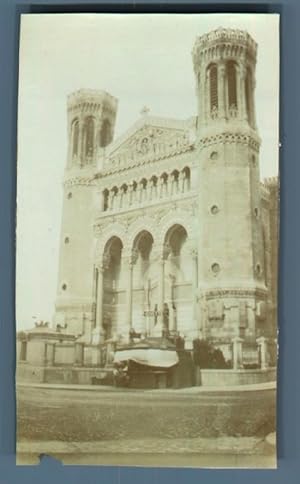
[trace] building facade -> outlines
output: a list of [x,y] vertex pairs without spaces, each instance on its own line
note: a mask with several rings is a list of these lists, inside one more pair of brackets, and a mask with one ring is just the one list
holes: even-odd
[[180,334],[189,342],[198,337],[206,338],[219,345],[225,345],[235,337],[254,342],[259,336],[276,337],[278,222],[278,179],[261,181],[259,169],[260,140],[255,119],[255,73],[257,45],[247,32],[228,29],[218,29],[196,39],[192,54],[196,85],[197,116],[182,120],[151,116],[145,107],[136,123],[126,133],[114,140],[114,129],[117,113],[117,100],[107,92],[81,89],[68,97],[68,130],[69,146],[65,172],[57,297],[54,322],[89,343],[98,344],[112,338],[127,341],[130,332],[151,336],[166,334]]

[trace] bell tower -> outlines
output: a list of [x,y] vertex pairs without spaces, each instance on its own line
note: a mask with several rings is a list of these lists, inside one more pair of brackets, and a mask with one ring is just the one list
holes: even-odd
[[111,142],[113,138],[117,107],[117,100],[109,94],[103,91],[82,89],[69,95],[67,106],[68,140],[68,149],[63,188],[63,201],[58,278],[55,319],[56,324],[66,325],[69,332],[76,334],[89,334],[92,328],[94,320],[94,305],[95,295],[93,239],[94,200],[96,199],[96,190],[95,175],[99,169],[105,147]]
[[196,81],[196,91],[198,103],[198,127],[197,140],[199,188],[198,209],[199,224],[198,273],[199,286],[198,290],[201,319],[200,326],[204,337],[214,340],[220,339],[224,341],[237,337],[253,340],[263,331],[265,312],[266,291],[260,198],[259,154],[260,140],[256,126],[254,93],[257,44],[246,31],[220,28],[198,38],[195,43],[192,54]]

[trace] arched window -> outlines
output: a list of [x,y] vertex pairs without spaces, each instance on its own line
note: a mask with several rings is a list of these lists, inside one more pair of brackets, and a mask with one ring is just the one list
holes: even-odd
[[182,171],[183,171],[184,179],[184,190],[190,190],[191,172],[189,167],[185,167]]
[[104,147],[108,145],[111,142],[112,138],[111,125],[110,121],[106,119],[103,123],[99,134],[99,145],[100,147]]
[[230,61],[227,65],[227,71],[228,93],[228,103],[229,109],[236,108],[237,108],[237,90],[236,71],[236,67],[234,63],[235,62]]
[[91,117],[86,118],[85,125],[85,155],[88,156],[93,156],[94,148],[94,121],[93,117],[89,116]]
[[212,111],[218,108],[218,76],[217,67],[216,65],[212,65],[209,70],[210,91],[210,107],[211,111]]
[[79,145],[78,147],[79,139],[79,123],[78,119],[75,119],[72,124],[72,134],[73,138],[72,153],[73,156],[77,156],[78,155],[78,151]]
[[106,189],[103,192],[103,211],[107,211],[108,209],[108,205],[109,191],[110,190]]

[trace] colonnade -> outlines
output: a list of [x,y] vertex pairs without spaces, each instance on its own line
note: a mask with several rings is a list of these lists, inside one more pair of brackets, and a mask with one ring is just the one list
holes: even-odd
[[[156,325],[153,329],[155,334],[161,336],[163,330],[166,330],[164,319],[164,311],[167,300],[165,288],[166,270],[166,262],[172,249],[165,243],[158,257],[158,276],[157,319]],[[127,273],[126,281],[125,310],[125,326],[122,332],[124,336],[129,335],[130,329],[134,329],[132,317],[133,311],[133,272],[138,256],[138,251],[134,248],[130,254],[126,254],[122,255],[122,265]],[[96,315],[96,328],[102,336],[102,341],[105,337],[103,325],[104,299],[104,274],[107,267],[103,261],[96,265],[97,273]],[[193,262],[192,275],[192,303],[193,307],[191,323],[195,331],[198,329],[197,324],[197,299],[196,295],[198,284],[197,253],[194,249],[190,253]],[[170,330],[176,330],[173,324]]]
[[94,156],[97,148],[106,146],[111,140],[112,135],[111,130],[111,123],[106,119],[98,119],[90,115],[84,118],[80,117],[77,117],[72,121],[70,129],[70,153],[69,157],[70,161],[75,162],[82,163],[84,159],[86,161],[91,160]]
[[[243,64],[232,61],[221,60],[209,65],[204,79],[200,78],[199,82],[200,94],[200,103],[204,108],[202,112],[204,117],[203,121],[208,121],[211,119],[224,119],[237,118],[240,120],[247,120],[252,127],[255,128],[255,115],[254,96],[255,82],[251,70]],[[217,86],[217,101],[212,104],[212,81],[211,74],[213,68],[217,79],[213,79]]]
[[124,183],[121,187],[114,186],[113,188],[104,190],[102,200],[102,211],[119,210],[133,205],[137,205],[150,202],[159,199],[171,197],[181,193],[184,193],[190,190],[190,169],[186,166],[182,171],[175,170],[171,173],[163,173],[160,177],[153,176],[149,179],[144,178],[138,181],[133,181],[128,184]]

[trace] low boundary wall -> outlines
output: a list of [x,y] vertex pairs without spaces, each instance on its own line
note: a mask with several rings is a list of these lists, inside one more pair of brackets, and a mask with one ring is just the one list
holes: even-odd
[[[46,367],[36,366],[25,363],[19,363],[17,367],[16,379],[21,382],[40,383],[67,384],[72,384],[89,385],[93,383],[93,379],[96,379],[98,383],[109,384],[113,384],[112,369],[106,368],[105,369],[89,367]],[[200,369],[196,366],[194,384],[197,386],[231,386],[257,384],[276,381],[276,368],[260,369],[251,370],[243,369],[238,370],[230,369]],[[192,379],[187,376],[188,385],[177,382],[178,378],[174,378],[172,387],[177,388],[187,386],[193,386]]]
[[202,369],[196,368],[195,382],[196,386],[230,386],[265,383],[272,381],[276,381],[276,368],[258,369],[253,370],[243,369],[236,370],[232,369]]

